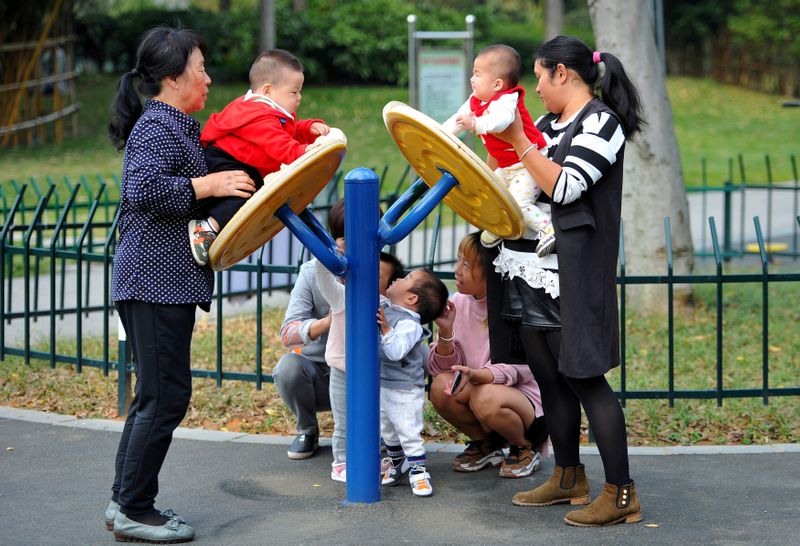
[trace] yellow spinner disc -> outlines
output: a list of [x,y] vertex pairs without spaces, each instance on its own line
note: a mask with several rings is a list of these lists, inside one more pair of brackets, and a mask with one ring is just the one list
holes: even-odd
[[456,213],[474,226],[491,232],[504,238],[515,239],[523,235],[525,228],[522,213],[517,203],[504,184],[481,159],[456,137],[448,132],[435,120],[399,101],[391,101],[384,107],[383,114],[385,125],[403,155],[418,174],[429,186],[433,186],[441,177],[444,171],[448,172],[458,180],[459,184],[449,192],[443,201]]

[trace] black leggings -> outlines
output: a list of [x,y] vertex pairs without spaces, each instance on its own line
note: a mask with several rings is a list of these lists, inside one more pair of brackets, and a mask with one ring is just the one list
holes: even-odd
[[567,377],[558,372],[558,358],[561,342],[561,332],[521,326],[520,336],[528,363],[541,391],[544,415],[553,446],[556,465],[564,467],[575,466],[580,463],[579,453],[581,404],[585,409],[590,426],[594,434],[605,472],[607,482],[613,485],[622,486],[630,483],[625,422],[621,406],[613,391],[604,376],[580,379]]

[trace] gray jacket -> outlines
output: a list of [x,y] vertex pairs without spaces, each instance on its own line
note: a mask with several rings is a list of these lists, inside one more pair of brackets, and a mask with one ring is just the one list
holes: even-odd
[[302,346],[301,353],[311,360],[317,362],[325,362],[325,349],[328,335],[325,333],[313,341],[309,336],[309,331],[311,324],[314,320],[321,319],[328,315],[330,307],[327,301],[320,292],[316,279],[314,259],[302,264],[294,286],[291,292],[289,302],[281,329],[281,339],[284,345],[291,347]]
[[[398,360],[389,360],[385,353],[383,341],[381,343],[379,352],[381,363],[381,388],[408,390],[418,388],[424,388],[428,350],[423,341],[430,336],[430,331],[421,326],[421,334],[415,339],[408,340],[411,344],[411,349]],[[419,315],[405,308],[389,303],[385,297],[381,297],[381,306],[388,324],[394,329],[400,321],[413,321],[419,324]]]

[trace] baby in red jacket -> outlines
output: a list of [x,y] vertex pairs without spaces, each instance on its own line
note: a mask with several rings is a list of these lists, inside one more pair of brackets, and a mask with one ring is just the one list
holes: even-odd
[[[263,178],[270,173],[278,171],[282,165],[291,163],[304,154],[319,136],[328,134],[330,128],[320,119],[297,120],[296,111],[301,101],[301,92],[304,81],[303,67],[297,57],[285,50],[275,49],[260,55],[253,63],[249,73],[250,91],[230,103],[220,112],[211,115],[201,134],[201,142],[205,148],[207,166],[210,172],[241,170],[247,172],[256,184],[256,190],[263,186]],[[242,197],[209,198],[206,203],[208,218],[189,221],[189,232],[193,257],[200,266],[208,263],[208,250],[219,232],[247,200]]]

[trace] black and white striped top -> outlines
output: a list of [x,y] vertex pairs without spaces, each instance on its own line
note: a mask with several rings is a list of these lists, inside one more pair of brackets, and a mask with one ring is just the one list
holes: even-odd
[[[599,180],[603,174],[617,159],[617,154],[624,144],[625,138],[622,126],[615,117],[604,112],[587,116],[582,123],[582,127],[572,140],[568,154],[562,166],[562,171],[555,185],[551,201],[560,204],[568,204],[578,199],[582,193]],[[558,123],[554,120],[543,130],[549,145],[547,155],[551,160],[554,156],[556,149],[569,125],[580,111],[564,122]],[[542,118],[536,120],[537,125]]]
[[[617,155],[625,142],[623,129],[616,117],[604,112],[588,115],[573,138],[551,198],[551,202],[565,205],[577,200],[589,187],[597,182],[617,159]],[[512,250],[501,244],[499,255],[493,263],[495,271],[507,278],[519,277],[532,287],[542,289],[553,298],[558,298],[560,293],[557,252],[540,259],[535,253]],[[580,113],[582,109],[561,124],[554,121],[545,127],[543,133],[548,143],[546,155],[549,159],[553,160],[557,148],[569,126]],[[544,116],[536,120],[537,127]]]

